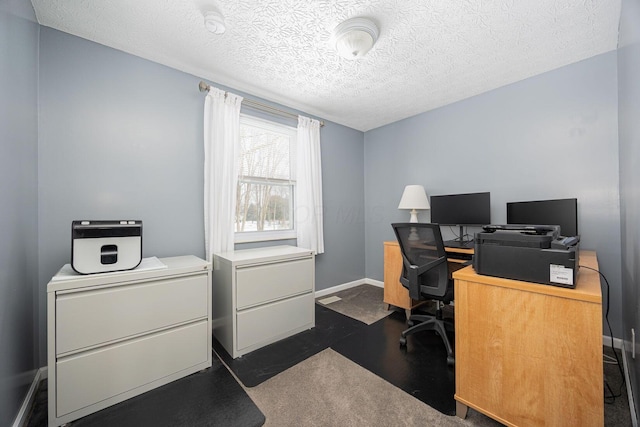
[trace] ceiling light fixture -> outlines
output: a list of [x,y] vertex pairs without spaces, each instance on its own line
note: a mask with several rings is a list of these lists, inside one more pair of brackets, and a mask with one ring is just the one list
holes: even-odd
[[366,18],[352,18],[336,26],[333,32],[333,40],[335,44],[335,48],[338,53],[345,58],[350,59],[357,59],[363,57],[374,45],[380,32],[374,22]]
[[207,30],[215,34],[222,34],[225,32],[226,28],[223,15],[216,11],[209,11],[204,13],[204,24]]

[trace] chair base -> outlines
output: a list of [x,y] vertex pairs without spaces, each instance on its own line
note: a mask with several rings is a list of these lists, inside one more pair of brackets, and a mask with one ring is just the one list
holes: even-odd
[[429,330],[434,330],[441,338],[445,346],[447,353],[447,365],[454,365],[455,361],[452,348],[447,335],[447,329],[453,330],[453,325],[449,322],[443,321],[441,310],[438,309],[436,316],[424,315],[412,315],[409,320],[410,324],[413,323],[419,322],[401,333],[400,344],[402,346],[406,346],[406,338],[407,336],[420,331]]

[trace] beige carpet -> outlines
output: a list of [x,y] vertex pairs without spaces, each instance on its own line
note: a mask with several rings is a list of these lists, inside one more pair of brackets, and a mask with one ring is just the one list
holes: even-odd
[[383,288],[368,284],[364,284],[315,299],[316,302],[328,308],[369,325],[389,315],[391,311],[387,310],[386,305],[383,301],[384,292]]
[[471,410],[466,420],[444,415],[334,351],[327,349],[255,387],[245,389],[250,396],[266,417],[265,427],[299,426],[472,426],[498,426],[501,425]]

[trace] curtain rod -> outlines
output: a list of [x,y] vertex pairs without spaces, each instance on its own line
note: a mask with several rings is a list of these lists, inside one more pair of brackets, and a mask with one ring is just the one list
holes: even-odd
[[[297,120],[298,115],[267,105],[251,99],[244,98],[242,103],[248,107],[251,108],[278,116]],[[199,92],[208,92],[210,88],[210,85],[208,85],[203,81],[199,81]],[[320,121],[320,127],[324,126],[324,121]]]

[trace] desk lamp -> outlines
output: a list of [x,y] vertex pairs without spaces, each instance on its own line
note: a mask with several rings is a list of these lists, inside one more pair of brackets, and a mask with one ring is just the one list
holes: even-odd
[[418,209],[426,210],[431,208],[424,188],[422,185],[407,185],[405,188],[399,204],[398,209],[404,209],[411,210],[410,215],[410,223],[418,223],[417,212]]

